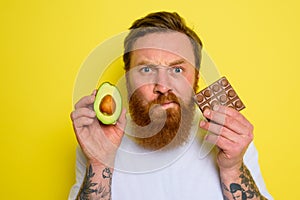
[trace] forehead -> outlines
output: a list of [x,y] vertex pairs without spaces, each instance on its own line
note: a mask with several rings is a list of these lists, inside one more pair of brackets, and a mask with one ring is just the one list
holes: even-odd
[[137,57],[141,59],[144,57],[151,60],[155,60],[159,64],[166,64],[162,62],[172,61],[172,60],[181,58],[185,60],[193,65],[195,64],[195,59],[194,54],[193,47],[189,38],[185,34],[177,32],[161,32],[157,33],[150,33],[144,36],[137,39],[133,45],[132,50],[132,58],[137,60]]

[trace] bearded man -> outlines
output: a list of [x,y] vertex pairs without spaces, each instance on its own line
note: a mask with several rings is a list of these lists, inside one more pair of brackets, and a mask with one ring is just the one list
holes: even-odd
[[[76,136],[80,147],[77,153],[77,182],[71,190],[69,199],[112,199],[117,200],[164,199],[217,199],[236,199],[236,195],[230,188],[237,186],[243,190],[248,199],[272,199],[266,189],[259,169],[256,150],[252,142],[253,138],[253,126],[242,114],[231,108],[216,105],[212,110],[206,109],[203,114],[209,121],[205,120],[194,102],[194,97],[197,87],[201,58],[202,42],[194,31],[187,27],[184,21],[177,13],[157,12],[148,15],[134,22],[124,42],[124,53],[123,58],[125,67],[129,106],[129,114],[125,117],[126,113],[125,109],[115,125],[104,125],[99,122],[92,108],[95,99],[96,91],[78,101],[71,115]],[[214,144],[215,148],[209,148],[208,143]],[[202,133],[208,131],[206,135]]]

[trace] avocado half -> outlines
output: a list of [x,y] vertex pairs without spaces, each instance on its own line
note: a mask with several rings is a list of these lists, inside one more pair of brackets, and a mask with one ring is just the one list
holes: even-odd
[[118,119],[120,116],[122,108],[122,98],[120,92],[117,87],[108,82],[104,82],[99,86],[94,103],[94,110],[98,119],[104,124],[115,124]]

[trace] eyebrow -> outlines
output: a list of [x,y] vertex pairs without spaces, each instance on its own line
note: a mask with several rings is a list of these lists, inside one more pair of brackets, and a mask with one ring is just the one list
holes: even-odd
[[[173,66],[185,63],[187,62],[183,59],[178,59],[180,60],[176,60],[168,64],[168,66]],[[154,66],[156,65],[150,62],[152,61],[143,60],[140,62],[138,62],[136,66],[145,65],[154,65]]]
[[148,65],[146,66],[151,65],[155,65],[149,61],[145,60],[143,60],[139,62],[135,65],[137,66]]
[[169,66],[172,66],[182,64],[186,62],[184,59],[180,59],[175,61],[174,61],[170,63],[169,62]]

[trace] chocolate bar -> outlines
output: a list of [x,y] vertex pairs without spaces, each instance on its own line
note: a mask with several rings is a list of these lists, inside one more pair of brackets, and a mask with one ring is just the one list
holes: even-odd
[[229,82],[226,78],[227,77],[222,77],[195,95],[195,100],[197,104],[202,112],[207,108],[211,109],[216,105],[221,105],[231,107],[239,111],[245,108],[245,106]]

